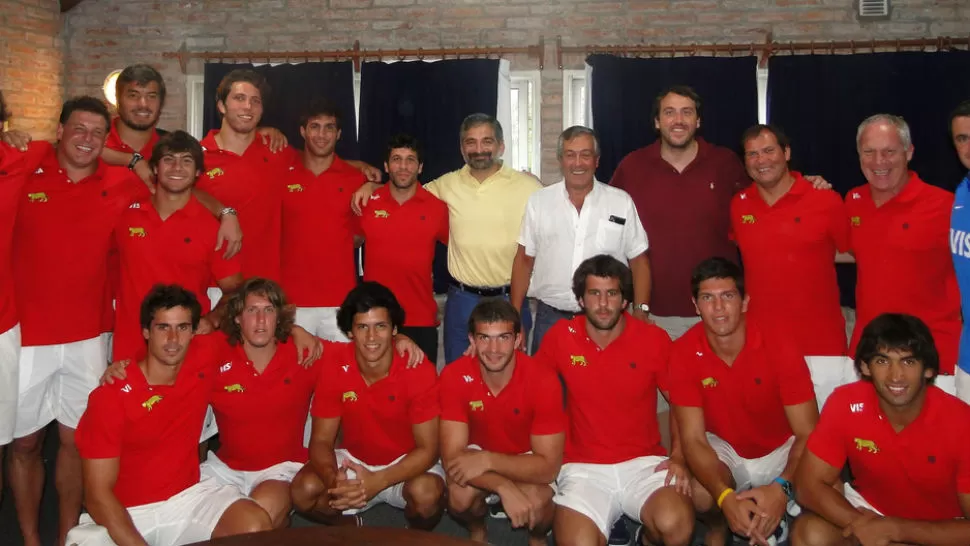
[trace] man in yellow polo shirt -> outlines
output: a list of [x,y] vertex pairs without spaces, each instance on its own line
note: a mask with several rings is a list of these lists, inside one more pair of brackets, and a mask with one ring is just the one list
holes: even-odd
[[[498,159],[504,152],[503,128],[494,117],[476,112],[465,118],[460,127],[460,147],[466,164],[461,169],[445,174],[423,187],[446,203],[449,209],[450,234],[448,249],[448,270],[454,280],[449,289],[444,318],[444,340],[445,362],[449,363],[459,358],[469,345],[467,323],[471,311],[482,297],[509,297],[512,263],[516,252],[518,235],[526,204],[531,194],[543,186],[532,176],[515,170]],[[373,183],[365,185],[355,193],[353,201],[355,210],[364,205],[377,186]],[[531,324],[531,317],[524,307],[523,327],[526,332]]]

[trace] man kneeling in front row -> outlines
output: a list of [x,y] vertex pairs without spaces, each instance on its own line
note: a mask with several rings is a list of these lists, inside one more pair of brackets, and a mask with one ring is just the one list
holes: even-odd
[[[865,326],[856,350],[855,365],[863,379],[836,389],[826,403],[796,472],[796,491],[799,504],[811,512],[797,518],[791,534],[795,546],[919,544],[941,546],[970,544],[970,481],[970,406],[933,385],[941,361],[928,327],[914,316],[884,313]],[[845,485],[844,495],[834,488],[844,463],[849,462],[855,481]]]
[[[309,449],[309,461],[294,479],[291,489],[295,508],[306,516],[323,523],[335,525],[360,525],[358,514],[381,502],[403,509],[410,528],[433,529],[443,513],[444,473],[438,461],[439,406],[434,367],[427,359],[410,369],[406,358],[393,350],[393,337],[404,322],[404,311],[390,290],[378,283],[365,282],[350,291],[337,313],[338,326],[352,340],[351,344],[334,346],[324,353],[311,409],[312,427]],[[339,429],[343,435],[342,448],[335,448]]]
[[271,529],[270,517],[263,509],[234,486],[220,485],[210,478],[200,479],[198,444],[222,347],[215,336],[192,337],[201,317],[200,304],[192,293],[178,286],[156,286],[143,301],[140,314],[143,335],[147,340],[147,356],[128,370],[127,379],[94,389],[76,432],[77,445],[82,458],[85,498],[88,514],[81,516],[80,525],[69,532],[66,543],[73,546],[130,545],[174,546],[230,535]]

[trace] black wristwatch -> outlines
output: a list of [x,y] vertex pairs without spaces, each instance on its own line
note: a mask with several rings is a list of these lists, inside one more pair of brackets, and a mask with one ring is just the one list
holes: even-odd
[[138,161],[144,160],[144,156],[137,152],[134,152],[130,161],[128,165],[128,170],[133,170]]
[[794,501],[794,493],[792,484],[787,480],[779,476],[779,477],[774,478],[774,482],[779,484],[790,501]]

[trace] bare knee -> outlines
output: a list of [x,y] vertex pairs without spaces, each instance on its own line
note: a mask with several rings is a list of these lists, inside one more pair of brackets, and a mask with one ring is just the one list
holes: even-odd
[[228,508],[218,522],[212,534],[212,538],[241,534],[254,533],[273,529],[270,515],[254,501],[247,499],[243,499],[235,502]]
[[672,487],[666,487],[652,494],[641,509],[641,519],[656,539],[666,545],[672,546],[689,544],[692,535],[695,522],[695,516],[692,503],[688,498],[675,491]]
[[287,523],[292,504],[289,488],[290,484],[287,482],[276,480],[271,480],[260,483],[250,492],[250,497],[265,510],[270,517],[273,528],[281,528]]
[[558,546],[605,546],[607,538],[590,518],[575,510],[561,506],[555,506],[553,525],[553,535]]
[[323,482],[308,463],[300,470],[294,478],[290,486],[290,493],[292,504],[299,512],[309,512],[313,510],[326,493],[326,488]]
[[447,501],[448,511],[452,514],[459,517],[464,516],[478,518],[484,517],[486,511],[484,502],[485,492],[470,486],[462,486],[455,484],[448,484],[448,490]]
[[405,482],[403,490],[403,495],[407,504],[420,518],[431,518],[442,511],[442,499],[444,492],[444,484],[442,479],[437,475],[426,473]]
[[40,456],[43,445],[44,435],[42,430],[20,438],[15,438],[10,445],[11,447],[11,456],[24,457],[29,457]]
[[844,543],[840,530],[835,526],[814,513],[803,512],[794,522],[791,532],[791,542],[793,546],[832,546],[839,545]]

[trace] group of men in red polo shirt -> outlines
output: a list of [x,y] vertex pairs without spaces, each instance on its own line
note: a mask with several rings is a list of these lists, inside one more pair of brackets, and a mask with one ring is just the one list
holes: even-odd
[[[815,190],[787,167],[790,149],[779,129],[758,125],[744,134],[745,167],[757,184],[734,195],[729,209],[731,229],[748,269],[748,284],[731,260],[711,257],[692,269],[690,301],[701,321],[673,343],[662,329],[626,313],[633,296],[629,268],[605,255],[584,260],[573,276],[573,292],[584,312],[551,328],[533,359],[516,350],[524,333],[516,310],[502,300],[484,300],[469,319],[470,355],[450,365],[440,377],[405,332],[429,348],[435,318],[429,303],[430,253],[447,235],[447,210],[416,185],[422,159],[417,144],[403,136],[390,143],[386,165],[392,182],[358,219],[345,205],[370,170],[334,156],[340,116],[326,101],[315,103],[301,122],[304,152],[265,143],[257,131],[267,88],[256,72],[232,71],[219,86],[217,103],[224,124],[200,143],[181,131],[159,137],[154,126],[165,94],[162,79],[146,67],[133,67],[119,79],[120,117],[114,124],[100,101],[83,97],[65,103],[55,145],[32,143],[23,151],[0,148],[0,187],[10,191],[9,286],[22,333],[10,474],[25,542],[35,544],[42,469],[38,453],[46,424],[57,419],[62,443],[57,466],[61,537],[73,544],[177,544],[287,525],[291,509],[328,524],[360,524],[358,513],[381,501],[402,508],[412,527],[433,528],[446,508],[481,541],[489,506],[500,504],[515,527],[528,527],[530,543],[543,544],[550,529],[560,544],[603,544],[623,514],[640,522],[637,544],[689,544],[697,514],[710,524],[706,544],[723,544],[732,532],[765,546],[786,535],[785,515],[798,504],[809,510],[793,527],[794,544],[962,544],[970,540],[964,516],[970,511],[964,404],[932,385],[938,374],[952,375],[959,318],[952,267],[944,267],[936,243],[952,200],[905,170],[913,150],[904,121],[877,115],[861,124],[857,141],[867,186],[849,192],[844,215],[831,192]],[[678,173],[689,171],[667,162],[663,146],[694,148],[700,101],[681,87],[658,97],[659,156]],[[859,264],[859,321],[852,341],[853,363],[846,359],[832,265],[836,251],[851,250]],[[352,250],[357,237],[374,240],[375,261],[391,289],[373,281],[354,286]],[[222,432],[221,447],[199,468],[196,449],[210,405]],[[135,362],[111,368],[117,380],[92,392],[107,354],[108,302],[114,299],[114,359]],[[662,447],[656,411],[658,389],[672,403],[670,450]],[[406,269],[393,257],[395,235],[406,230],[420,248]],[[408,332],[399,296],[421,317]],[[319,248],[308,234],[332,233],[334,243]],[[847,462],[855,480],[839,492],[841,470]],[[313,417],[307,450],[302,432],[308,411]],[[88,512],[75,527],[83,493]],[[99,160],[106,139],[118,148]]]

